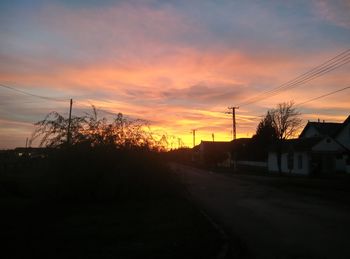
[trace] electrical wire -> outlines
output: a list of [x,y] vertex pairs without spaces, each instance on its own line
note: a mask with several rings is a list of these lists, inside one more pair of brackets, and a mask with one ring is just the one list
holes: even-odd
[[323,98],[334,94],[339,92],[344,91],[348,89],[350,89],[350,86],[346,87],[344,87],[344,88],[333,91],[322,95],[314,98],[312,98],[306,101],[302,102],[298,104],[296,104],[296,106],[300,106],[299,107],[307,103]]
[[9,90],[17,92],[25,95],[42,99],[47,100],[59,102],[65,102],[71,100],[68,98],[56,98],[45,96],[34,94],[28,92],[11,86],[0,83],[0,86]]
[[97,107],[92,103],[90,101],[88,106],[86,103],[79,101],[73,101],[76,103],[81,103],[79,104],[88,108],[90,108],[95,107],[97,112],[102,112],[109,115],[115,116],[119,116],[119,114],[117,113],[112,112],[107,110],[100,107]]
[[284,91],[286,91],[302,85],[325,74],[330,72],[350,62],[350,49],[347,49],[334,57],[304,73],[297,77],[272,89],[266,91],[257,95],[257,96],[250,98],[241,103],[239,106],[245,106],[254,103],[258,102],[276,95]]
[[281,93],[281,92],[293,89],[321,76],[338,68],[339,67],[344,65],[350,62],[350,58],[344,62],[339,64],[339,63],[336,64],[326,68],[326,69],[321,70],[316,73],[314,73],[310,76],[309,77],[298,81],[285,87],[279,89],[270,93],[270,94],[266,96],[266,95],[262,98],[251,101],[241,105],[239,106],[244,106],[250,104],[272,97]]
[[[269,94],[280,91],[281,89],[291,87],[294,85],[298,85],[305,82],[306,81],[311,81],[308,79],[312,79],[314,78],[322,75],[350,62],[350,49],[345,51],[333,58],[316,67],[301,75],[275,88],[266,91],[260,94],[245,101],[245,103],[250,103],[263,97],[267,97]],[[244,105],[246,104],[241,104]]]

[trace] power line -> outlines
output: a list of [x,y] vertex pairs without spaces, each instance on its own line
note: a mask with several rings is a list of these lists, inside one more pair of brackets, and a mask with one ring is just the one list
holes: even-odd
[[350,49],[348,49],[330,59],[318,66],[317,66],[295,78],[274,88],[261,93],[254,97],[248,99],[239,105],[244,106],[261,101],[261,100],[269,98],[282,92],[299,86],[304,84],[312,80],[332,71],[350,62]]
[[107,110],[100,107],[95,106],[94,104],[89,102],[90,105],[88,105],[81,101],[74,101],[78,103],[79,103],[84,106],[87,107],[91,108],[94,107],[95,107],[96,111],[98,112],[102,112],[109,115],[115,116],[119,116],[119,113],[115,113]]
[[46,100],[61,102],[65,102],[70,100],[69,98],[63,99],[63,98],[61,99],[45,96],[34,94],[31,93],[14,87],[8,85],[2,84],[0,82],[0,86],[9,90],[21,93],[25,95],[34,97]]
[[344,91],[348,89],[350,89],[350,86],[347,87],[333,91],[322,95],[308,100],[298,104],[295,106],[301,106],[307,103],[323,98],[334,94],[339,92]]
[[[17,92],[25,95],[42,99],[47,100],[59,102],[64,102],[72,100],[69,98],[60,98],[62,99],[52,97],[44,96],[31,93],[14,87],[0,83],[0,86],[9,90]],[[103,112],[110,115],[117,116],[119,115],[116,113],[111,112],[107,110],[100,108],[97,107],[96,109],[101,112]],[[79,102],[82,104],[83,104],[82,102],[78,101]],[[94,105],[92,104],[91,104],[92,106]],[[77,102],[76,100],[75,102]]]
[[273,96],[277,95],[282,92],[288,90],[295,88],[304,84],[323,75],[336,69],[339,67],[344,65],[350,62],[350,56],[349,58],[344,61],[346,62],[340,63],[339,62],[333,65],[313,73],[306,78],[303,79],[295,82],[289,85],[275,91],[269,94],[266,98],[261,98],[264,99],[269,98]]
[[252,103],[268,98],[288,88],[293,88],[307,82],[333,70],[350,62],[350,49],[345,51],[333,58],[316,67],[301,75],[277,87],[264,92],[255,97],[250,98],[245,102],[241,105],[246,105]]
[[336,56],[328,60],[320,65],[315,67],[308,71],[293,79],[273,89],[268,90],[264,93],[261,94],[263,94],[273,92],[288,85],[292,83],[299,82],[299,81],[307,76],[314,75],[317,73],[321,72],[328,68],[331,68],[331,66],[337,65],[337,62],[347,60],[350,56],[350,49],[344,51]]
[[[35,94],[16,88],[12,86],[7,85],[0,83],[0,86],[6,89],[20,93],[25,95],[42,99],[47,100],[59,102],[64,102],[69,101],[72,99],[70,98],[57,98],[40,95]],[[97,111],[106,113],[107,114],[115,116],[118,116],[118,114],[98,107],[96,107]],[[74,101],[84,105],[87,106],[87,105],[79,101]],[[90,105],[93,106],[93,104]]]
[[340,64],[338,63],[325,69],[319,71],[308,76],[308,77],[301,80],[297,81],[282,88],[272,91],[268,94],[265,94],[260,97],[255,97],[255,99],[249,101],[242,104],[240,105],[245,106],[249,104],[255,103],[279,94],[284,91],[286,91],[300,86],[307,83],[308,82],[321,76],[336,69],[339,67],[344,65],[350,62],[350,58],[345,62]]

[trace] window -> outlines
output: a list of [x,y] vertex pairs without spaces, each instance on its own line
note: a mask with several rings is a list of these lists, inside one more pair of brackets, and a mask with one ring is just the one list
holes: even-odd
[[302,155],[299,155],[298,158],[298,169],[302,169],[303,165],[303,159]]

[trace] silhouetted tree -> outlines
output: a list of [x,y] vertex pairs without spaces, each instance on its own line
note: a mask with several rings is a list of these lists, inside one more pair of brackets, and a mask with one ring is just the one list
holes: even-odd
[[268,110],[265,116],[259,123],[257,127],[256,133],[253,138],[261,151],[262,149],[266,157],[268,146],[272,144],[277,144],[277,156],[279,172],[281,173],[282,142],[286,139],[294,137],[300,128],[302,121],[300,118],[300,114],[294,106],[294,102],[285,102],[277,105],[277,107],[273,109]]
[[297,110],[294,106],[294,102],[286,102],[278,104],[276,108],[269,111],[270,115],[272,118],[272,125],[276,133],[278,141],[277,150],[277,158],[279,173],[281,173],[282,144],[283,140],[294,137],[300,128],[302,121],[300,117],[301,114]]
[[[117,148],[130,148],[137,147],[156,148],[158,143],[153,137],[152,133],[148,130],[146,130],[147,126],[146,122],[142,120],[133,120],[127,119],[120,113],[110,122],[105,118],[98,118],[97,110],[92,106],[93,112],[80,117],[74,116],[72,117],[70,130],[71,134],[71,145],[85,144],[91,147],[98,146],[113,146]],[[44,120],[35,123],[36,128],[31,138],[31,142],[36,139],[40,139],[40,146],[57,147],[61,147],[67,144],[68,119],[56,112],[51,112],[46,116]]]
[[282,140],[294,137],[300,128],[302,121],[300,117],[301,114],[297,110],[294,106],[294,102],[285,102],[277,105],[275,109],[270,110],[271,115],[272,119],[272,123],[277,135],[278,140]]
[[[68,119],[64,117],[60,114],[56,112],[51,112],[46,115],[45,119],[35,123],[36,128],[35,129],[30,140],[30,143],[36,139],[41,138],[39,145],[41,146],[54,147],[58,147],[63,145],[67,143]],[[74,144],[82,138],[83,129],[86,122],[86,117],[77,117],[73,116],[71,120],[71,125],[70,125],[72,140],[72,144]]]
[[247,148],[248,152],[252,155],[253,155],[254,159],[265,161],[267,159],[268,153],[268,149],[272,144],[277,142],[277,134],[275,129],[273,125],[273,118],[271,112],[272,111],[268,111],[264,118],[262,118],[258,125],[256,130],[256,134],[252,137],[253,141],[252,142]]
[[277,139],[277,134],[273,121],[273,113],[270,112],[272,111],[268,111],[266,115],[259,123],[257,127],[256,133],[253,137],[253,139],[257,141],[260,144],[267,145],[272,143],[276,141]]

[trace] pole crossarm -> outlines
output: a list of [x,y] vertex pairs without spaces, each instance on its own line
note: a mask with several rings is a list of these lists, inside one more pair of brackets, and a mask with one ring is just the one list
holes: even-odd
[[237,106],[230,106],[232,107],[228,107],[229,112],[224,112],[227,114],[232,114],[232,139],[235,140],[236,138],[236,125],[235,110],[240,108]]

